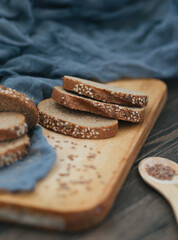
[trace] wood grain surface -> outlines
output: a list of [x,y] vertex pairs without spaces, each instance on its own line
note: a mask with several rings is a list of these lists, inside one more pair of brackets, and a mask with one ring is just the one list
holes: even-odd
[[137,167],[139,161],[145,157],[150,156],[160,156],[169,158],[175,161],[177,160],[177,144],[176,140],[177,118],[177,112],[176,108],[178,105],[177,98],[177,86],[175,81],[168,81],[169,90],[168,101],[151,134],[144,146],[132,168],[132,169],[108,217],[98,226],[89,231],[86,231],[82,233],[64,234],[33,229],[1,223],[0,228],[0,239],[61,239],[119,239],[117,238],[125,239],[171,239],[169,240],[177,239],[177,229],[171,209],[165,200],[142,181],[138,174]]

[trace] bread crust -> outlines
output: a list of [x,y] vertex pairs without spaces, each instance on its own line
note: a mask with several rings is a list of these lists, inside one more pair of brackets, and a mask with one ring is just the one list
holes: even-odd
[[17,161],[22,159],[24,156],[28,154],[28,148],[30,145],[30,140],[28,136],[26,134],[26,139],[25,139],[26,141],[18,146],[10,149],[6,149],[8,150],[2,153],[0,153],[0,168],[4,166],[12,164]]
[[31,99],[26,96],[26,95],[15,90],[10,88],[8,88],[2,85],[0,85],[0,112],[18,112],[24,115],[26,119],[27,125],[28,123],[28,128],[29,130],[33,128],[37,123],[38,119],[38,113],[35,105]]
[[77,138],[90,139],[104,139],[112,137],[116,135],[118,131],[118,123],[117,121],[114,123],[106,127],[87,127],[73,123],[66,119],[66,120],[54,117],[55,116],[50,115],[46,112],[45,112],[40,109],[40,105],[46,103],[44,102],[49,100],[47,99],[38,104],[39,120],[39,124],[48,129],[50,129],[54,131]]
[[129,89],[128,88],[128,93],[125,93],[116,91],[112,91],[108,89],[107,90],[107,85],[102,85],[106,87],[104,89],[88,84],[88,82],[84,83],[79,81],[81,80],[79,79],[68,76],[65,76],[61,79],[63,79],[63,88],[67,90],[72,91],[80,95],[83,95],[93,99],[109,103],[113,103],[123,105],[138,107],[142,107],[147,105],[148,101],[148,96],[143,94],[141,96],[138,92],[138,94],[129,93]]
[[[21,116],[21,119],[18,124],[14,124],[14,125],[8,128],[4,129],[0,127],[0,141],[5,141],[15,139],[20,137],[27,133],[28,129],[28,127],[26,123],[25,118],[22,114]],[[10,119],[10,114],[9,117]],[[0,115],[1,117],[1,113]]]
[[62,91],[62,87],[54,87],[52,95],[52,99],[56,102],[68,108],[77,110],[90,112],[99,115],[119,120],[122,120],[136,123],[139,122],[143,122],[144,118],[144,108],[136,108],[123,106],[101,102],[90,99],[70,93]]

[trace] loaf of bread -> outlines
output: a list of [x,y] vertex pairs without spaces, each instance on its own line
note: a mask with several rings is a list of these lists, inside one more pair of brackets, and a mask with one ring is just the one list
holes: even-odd
[[25,120],[25,116],[19,113],[13,112],[0,112],[0,141],[10,140],[21,137],[22,136],[27,133],[28,128]]
[[116,135],[118,131],[118,121],[116,120],[110,119],[92,114],[84,112],[72,110],[68,108],[62,106],[57,103],[52,99],[46,99],[38,104],[39,122],[42,126],[57,132],[72,136],[77,138],[90,139],[103,139],[112,137]]
[[28,136],[26,135],[23,136],[23,137],[13,140],[0,142],[0,167],[11,164],[23,158],[28,152],[28,148],[30,144],[30,140]]
[[4,86],[0,85],[0,112],[17,112],[22,114],[25,116],[28,127],[29,130],[33,128],[36,124],[38,120],[38,113],[35,105],[31,99],[26,96],[26,95],[15,90]]
[[133,106],[140,106],[142,107],[147,105],[148,101],[148,97],[146,94],[130,90],[131,89],[125,89],[112,86],[83,79],[69,76],[65,76],[61,79],[63,79],[63,88],[67,90],[72,91],[80,95],[83,95],[88,97],[94,99],[101,101],[110,103],[114,103],[122,105]]
[[77,95],[72,93],[65,90],[60,86],[57,86],[53,88],[52,99],[56,102],[68,108],[77,110],[90,112],[99,115],[115,119],[133,122],[137,123],[138,122],[142,122],[144,119],[144,108],[129,107],[125,106],[120,106],[120,105],[101,102]]

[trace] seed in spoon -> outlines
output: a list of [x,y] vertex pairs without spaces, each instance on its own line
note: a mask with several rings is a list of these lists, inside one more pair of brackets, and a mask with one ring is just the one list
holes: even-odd
[[146,170],[148,174],[149,175],[156,178],[160,180],[172,180],[173,178],[176,174],[175,170],[168,166],[164,166],[163,164],[156,164],[152,166],[149,166],[148,163],[146,166]]

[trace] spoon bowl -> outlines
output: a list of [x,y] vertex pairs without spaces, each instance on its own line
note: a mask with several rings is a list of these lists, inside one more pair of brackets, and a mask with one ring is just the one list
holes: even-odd
[[174,212],[178,224],[178,164],[172,161],[165,158],[157,157],[148,157],[150,158],[143,159],[140,163],[138,169],[140,174],[144,181],[161,193],[168,201],[171,205]]

